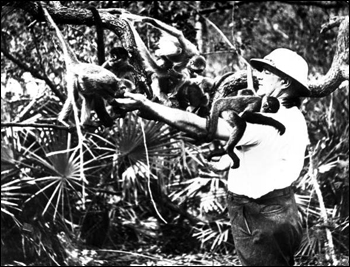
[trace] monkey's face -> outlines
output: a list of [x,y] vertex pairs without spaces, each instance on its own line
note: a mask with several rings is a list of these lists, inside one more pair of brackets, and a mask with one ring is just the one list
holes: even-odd
[[280,106],[279,100],[277,98],[273,97],[264,97],[262,101],[262,104],[260,112],[269,113],[275,113],[279,110]]
[[157,64],[163,69],[167,70],[172,68],[174,64],[168,59],[165,57],[164,56],[160,57],[157,61]]
[[205,70],[206,66],[206,62],[205,58],[201,56],[196,55],[191,58],[186,67],[191,71],[195,73],[200,74]]
[[128,52],[125,48],[121,47],[115,47],[113,48],[112,48],[110,52],[111,56],[114,60],[116,60],[120,59],[124,61],[128,59],[130,57]]
[[118,98],[119,97],[123,97],[125,92],[131,92],[135,90],[136,88],[136,87],[133,82],[129,81],[131,80],[126,79],[122,78],[124,79],[120,79],[120,81],[118,83],[118,87],[114,95],[114,97]]
[[263,103],[261,110],[261,112],[267,113],[271,113],[271,110],[269,105],[266,101],[265,103]]

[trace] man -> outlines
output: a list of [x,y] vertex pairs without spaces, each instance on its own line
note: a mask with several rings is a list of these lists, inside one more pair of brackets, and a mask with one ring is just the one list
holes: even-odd
[[[262,96],[266,94],[277,97],[282,105],[277,113],[264,114],[281,122],[286,128],[286,132],[281,136],[274,127],[248,123],[244,134],[237,146],[236,152],[240,159],[240,167],[236,169],[230,169],[228,176],[228,193],[227,202],[236,250],[242,265],[251,266],[289,266],[294,264],[294,255],[298,248],[302,237],[302,229],[291,185],[298,177],[303,166],[305,151],[308,141],[307,126],[304,118],[299,109],[301,98],[309,95],[307,84],[308,67],[306,61],[296,53],[288,49],[280,48],[273,51],[263,59],[252,59],[250,64],[260,72],[258,94]],[[140,95],[132,94],[125,94],[130,98],[116,100],[119,104],[128,109],[138,109],[155,119],[166,123],[183,131],[200,134],[207,133],[206,120],[193,114],[154,103]],[[226,121],[220,119],[217,129],[216,138],[227,140],[232,129]]]

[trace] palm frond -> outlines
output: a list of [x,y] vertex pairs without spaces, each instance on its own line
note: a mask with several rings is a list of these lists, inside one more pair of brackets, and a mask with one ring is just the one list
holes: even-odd
[[34,165],[42,169],[41,175],[38,177],[27,178],[27,181],[37,186],[37,191],[24,202],[27,203],[42,194],[46,199],[47,203],[43,205],[41,212],[43,215],[49,211],[53,213],[53,219],[56,220],[58,214],[64,218],[67,208],[70,213],[70,197],[75,196],[78,200],[87,196],[79,191],[83,191],[84,182],[80,174],[81,167],[86,171],[86,167],[89,162],[84,162],[84,166],[81,166],[80,156],[77,149],[69,149],[71,140],[69,134],[64,134],[52,131],[30,132],[38,138],[36,143],[24,149],[24,153],[28,160],[32,161]]
[[164,173],[169,172],[173,169],[174,159],[179,157],[181,149],[179,145],[179,141],[175,139],[173,134],[167,125],[160,122],[144,120],[140,118],[130,111],[125,118],[117,120],[113,135],[104,137],[93,135],[97,143],[102,144],[96,147],[101,154],[101,159],[112,162],[113,170],[111,176],[116,178],[124,196],[133,196],[133,199],[137,200],[138,191],[148,192],[146,182],[150,174],[150,179],[160,182],[165,177]]
[[22,225],[17,219],[14,213],[21,210],[19,206],[24,197],[29,195],[21,191],[21,188],[23,184],[23,180],[21,177],[21,172],[19,167],[18,167],[21,163],[21,159],[17,160],[19,154],[17,150],[13,149],[13,146],[2,141],[1,144],[1,209],[2,215],[10,216],[16,224],[18,226]]

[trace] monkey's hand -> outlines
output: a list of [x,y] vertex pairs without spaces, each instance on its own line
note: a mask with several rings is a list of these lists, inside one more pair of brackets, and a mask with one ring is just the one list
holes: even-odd
[[282,135],[284,134],[286,129],[284,125],[281,123],[277,122],[275,126],[276,126],[276,128],[281,136]]
[[180,73],[173,69],[169,69],[167,72],[168,76],[178,79],[181,79],[183,76],[184,75]]

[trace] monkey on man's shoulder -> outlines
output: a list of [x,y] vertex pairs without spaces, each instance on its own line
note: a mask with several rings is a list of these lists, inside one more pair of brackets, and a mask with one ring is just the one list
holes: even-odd
[[[256,112],[275,113],[279,110],[280,104],[277,98],[273,97],[266,97],[262,98],[257,96],[237,96],[233,97],[219,98],[213,103],[208,120],[208,124],[207,131],[208,129],[207,141],[212,141],[218,124],[218,120],[222,112],[226,112],[225,118],[232,127],[233,129],[228,141],[227,141],[225,150],[229,155],[233,161],[231,168],[238,168],[240,164],[240,160],[234,152],[234,148],[242,137],[246,128],[247,122],[272,126],[276,128],[281,135],[285,133],[285,126],[278,121],[272,118]],[[214,153],[207,156],[209,161],[214,155],[218,155],[218,153]],[[241,113],[243,115],[237,115]]]

